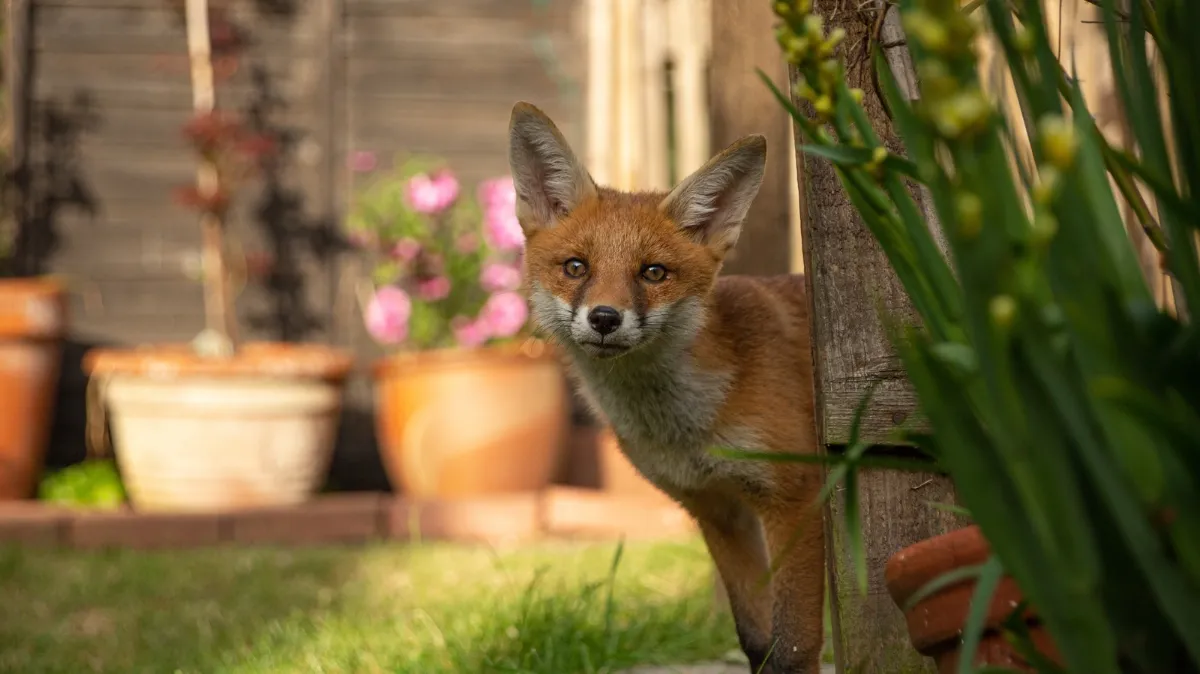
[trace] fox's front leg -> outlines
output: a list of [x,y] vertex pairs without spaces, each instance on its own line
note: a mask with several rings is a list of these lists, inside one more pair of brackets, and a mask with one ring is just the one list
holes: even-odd
[[752,508],[732,497],[707,495],[684,500],[684,505],[696,519],[729,599],[740,645],[750,662],[750,671],[755,674],[764,670],[763,662],[771,646],[771,629],[772,595],[769,582],[767,548],[760,522]]
[[825,536],[821,509],[814,505],[819,489],[819,476],[802,481],[785,496],[775,498],[760,511],[772,565],[776,569],[772,579],[774,602],[772,616],[773,648],[765,671],[774,674],[818,674],[824,634],[823,623],[823,608],[825,585]]

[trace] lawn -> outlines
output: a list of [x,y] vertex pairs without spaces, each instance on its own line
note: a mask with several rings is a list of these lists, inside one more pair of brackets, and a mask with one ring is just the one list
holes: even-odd
[[0,671],[25,674],[142,673],[256,674],[270,672],[471,674],[477,672],[552,674],[617,671],[635,664],[688,662],[716,658],[737,648],[730,618],[712,610],[712,569],[700,541],[625,544],[618,559],[616,544],[550,543],[508,551],[445,544],[397,545],[311,549],[228,548],[178,552],[76,552],[14,548],[0,549]]

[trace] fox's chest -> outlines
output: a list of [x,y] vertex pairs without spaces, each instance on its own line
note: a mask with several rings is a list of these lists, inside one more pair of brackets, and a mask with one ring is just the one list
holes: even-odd
[[746,446],[754,441],[744,429],[718,427],[717,422],[729,384],[729,377],[715,373],[687,372],[676,373],[647,370],[633,376],[599,378],[583,375],[581,390],[585,398],[610,424],[620,441],[622,450],[631,462],[646,478],[664,491],[677,493],[699,491],[719,482],[755,483],[761,480],[762,467],[759,463],[718,457],[708,451],[712,445]]

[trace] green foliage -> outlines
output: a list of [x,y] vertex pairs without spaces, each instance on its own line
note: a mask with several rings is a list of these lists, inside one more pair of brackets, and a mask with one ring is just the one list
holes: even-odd
[[[1097,130],[1077,84],[1054,55],[1039,2],[986,0],[961,8],[956,0],[899,0],[902,22],[922,89],[916,103],[901,95],[882,54],[873,54],[879,81],[909,157],[895,158],[884,149],[861,108],[862,93],[848,89],[835,48],[843,36],[825,31],[809,0],[772,3],[783,22],[776,36],[800,78],[795,93],[812,105],[811,119],[776,90],[803,133],[810,153],[831,160],[848,195],[895,270],[921,319],[921,326],[893,326],[894,341],[933,432],[913,439],[952,477],[963,504],[991,544],[995,558],[975,571],[979,588],[964,636],[965,649],[978,644],[984,601],[1002,571],[1015,577],[1061,650],[1067,671],[1085,674],[1200,672],[1200,331],[1188,316],[1200,307],[1200,271],[1196,247],[1200,178],[1200,47],[1190,28],[1200,24],[1200,4],[1190,0],[1135,0],[1119,11],[1114,0],[1101,0],[1117,86],[1140,150],[1137,155],[1110,147]],[[1010,167],[1018,141],[980,82],[973,38],[986,29],[997,37],[1020,98],[1034,164],[1013,177]],[[1177,316],[1155,306],[1118,209],[1118,197],[1129,202],[1143,227],[1162,251],[1176,290]],[[929,190],[949,248],[944,259],[905,184],[915,175]],[[1161,53],[1167,76],[1169,110],[1163,111],[1146,49],[1148,41]],[[1136,192],[1138,182],[1153,194],[1158,222]],[[1010,620],[1012,637],[1022,643],[1021,625]],[[972,672],[970,658],[963,657],[959,672]],[[1061,671],[1042,661],[1037,671]]]
[[103,509],[113,509],[121,507],[126,501],[126,495],[123,484],[114,461],[110,460],[88,460],[57,471],[44,477],[39,486],[39,499],[59,505]]
[[0,594],[6,601],[0,619],[0,672],[30,674],[128,673],[133,674],[276,674],[298,672],[337,674],[613,674],[641,665],[674,665],[715,659],[738,647],[729,612],[712,611],[712,567],[699,537],[682,542],[630,542],[614,569],[615,543],[546,542],[530,546],[492,548],[478,545],[401,543],[319,547],[239,546],[171,551],[83,550],[0,546]]

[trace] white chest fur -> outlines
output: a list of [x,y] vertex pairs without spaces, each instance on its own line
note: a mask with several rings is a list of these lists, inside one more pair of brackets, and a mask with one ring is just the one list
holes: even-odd
[[767,473],[761,462],[717,457],[707,451],[716,444],[753,449],[757,443],[752,432],[742,427],[716,427],[716,420],[727,395],[731,377],[723,373],[699,370],[686,355],[669,361],[644,359],[611,361],[577,360],[572,368],[585,399],[613,427],[629,460],[649,480],[667,492],[692,492],[720,483],[736,482],[749,487],[762,487]]

